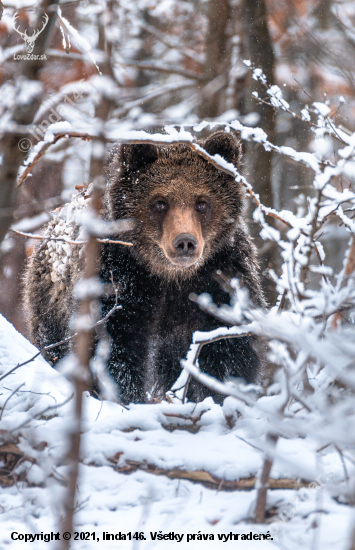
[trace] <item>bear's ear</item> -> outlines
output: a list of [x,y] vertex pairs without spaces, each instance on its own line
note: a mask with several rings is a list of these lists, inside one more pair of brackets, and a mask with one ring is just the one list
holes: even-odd
[[151,144],[122,144],[120,147],[119,156],[120,164],[125,166],[126,170],[132,171],[136,171],[143,167],[148,165],[154,162],[158,159],[158,150],[156,146]]
[[212,156],[217,154],[224,158],[226,161],[231,163],[238,167],[241,163],[242,158],[241,143],[236,136],[231,133],[220,131],[211,135],[205,142],[201,144],[204,149]]

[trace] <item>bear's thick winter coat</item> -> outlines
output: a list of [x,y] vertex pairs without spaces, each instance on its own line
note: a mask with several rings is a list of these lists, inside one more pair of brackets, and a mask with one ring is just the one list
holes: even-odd
[[[133,248],[112,244],[102,245],[101,274],[102,281],[110,284],[111,276],[120,289],[119,301],[123,309],[114,313],[107,322],[107,330],[113,340],[107,369],[117,382],[121,401],[125,403],[161,399],[181,373],[180,360],[185,358],[195,331],[211,331],[222,324],[205,313],[188,298],[190,294],[209,293],[217,305],[227,302],[229,298],[212,275],[219,269],[228,277],[236,277],[248,289],[252,301],[259,306],[265,305],[260,286],[255,249],[243,223],[243,191],[240,184],[184,145],[157,146],[141,144],[115,146],[108,158],[105,204],[105,218],[112,221],[127,218],[134,219],[134,228],[120,237],[133,243]],[[83,260],[78,247],[42,240],[31,258],[25,279],[25,301],[32,341],[40,348],[60,340],[69,334],[69,320],[75,308],[72,288],[79,279]],[[248,382],[255,381],[261,363],[250,337],[220,341],[204,346],[199,357],[200,369],[222,380],[231,377],[242,377]],[[211,155],[218,154],[237,166],[240,162],[240,144],[233,134],[217,132],[201,144]],[[77,237],[78,229],[70,220],[71,204],[48,225],[46,232]],[[188,394],[189,400],[201,400],[212,392],[196,382],[191,382]],[[114,295],[101,297],[102,315],[106,314],[114,305]],[[76,200],[76,208],[84,208],[87,203],[82,193]],[[64,355],[68,350],[63,345],[60,352],[55,348],[51,357]],[[213,395],[220,402],[221,396]]]

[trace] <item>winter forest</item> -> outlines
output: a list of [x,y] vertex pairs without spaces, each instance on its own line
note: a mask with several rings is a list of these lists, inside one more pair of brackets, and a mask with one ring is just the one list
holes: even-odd
[[[181,548],[264,548],[324,550],[355,550],[355,2],[342,0],[44,0],[0,0],[0,548],[24,549],[31,541],[39,548],[165,550],[178,543]],[[217,271],[215,277],[224,294],[224,304],[214,302],[207,288],[189,296],[196,309],[217,322],[215,331],[194,331],[175,383],[161,399],[130,403],[122,402],[106,367],[112,341],[105,327],[121,311],[119,281],[100,282],[98,265],[102,248],[109,245],[123,251],[129,249],[129,220],[106,221],[102,216],[105,159],[114,144],[185,147],[245,191],[244,219],[258,253],[261,283],[267,306],[255,304],[241,281]],[[44,246],[53,266],[52,279],[64,297],[70,292],[61,279],[73,258],[81,257],[83,266],[75,286],[75,305],[70,312],[70,332],[37,349],[30,341],[29,320],[23,304],[26,264],[39,246]],[[253,384],[235,376],[221,380],[202,370],[199,360],[213,342],[234,341],[247,336],[258,341],[264,356],[262,374]],[[202,146],[216,130],[239,137],[244,158],[239,166]],[[196,382],[221,399],[189,400],[188,387]],[[99,308],[105,291],[114,297],[110,311]],[[64,345],[70,352],[62,359],[58,350]],[[67,229],[74,219],[76,230]],[[94,376],[96,391],[89,386]]]

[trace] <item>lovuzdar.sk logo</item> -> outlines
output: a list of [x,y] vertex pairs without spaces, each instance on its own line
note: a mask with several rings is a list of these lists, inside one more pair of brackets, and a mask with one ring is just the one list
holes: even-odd
[[[18,22],[19,14],[19,10],[17,10],[14,15],[12,21],[14,30],[22,37],[25,42],[25,46],[26,48],[27,54],[32,54],[34,48],[35,42],[38,37],[44,30],[47,24],[49,19],[48,15],[45,12],[43,16],[42,27],[38,30],[34,30],[32,35],[28,36],[26,29],[24,32],[19,28],[19,20]],[[22,58],[22,56],[18,56],[18,58]]]

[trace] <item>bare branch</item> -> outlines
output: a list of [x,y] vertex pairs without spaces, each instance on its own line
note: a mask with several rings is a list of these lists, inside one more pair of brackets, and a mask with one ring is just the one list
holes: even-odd
[[21,174],[17,182],[17,188],[21,186],[28,176],[33,168],[50,147],[54,144],[61,139],[69,137],[72,138],[79,138],[85,141],[90,141],[94,138],[91,135],[83,133],[74,132],[70,132],[70,134],[62,133],[56,134],[50,142],[46,141],[44,142],[32,161],[26,165],[25,170]]
[[[78,336],[77,332],[70,336],[69,336],[58,342],[48,345],[44,347],[28,360],[14,367],[9,371],[0,377],[0,382],[19,368],[35,360],[39,355],[43,355],[43,353],[67,343]],[[123,309],[121,305],[117,305],[117,292],[116,295],[116,302],[112,309],[106,314],[104,318],[101,319],[95,323],[89,328],[92,330],[96,327],[101,325],[105,323],[112,314],[117,310]]]
[[[22,137],[21,133],[16,133],[10,136],[6,136],[3,149],[2,160],[0,167],[0,178],[2,189],[0,195],[0,210],[7,209],[12,209],[15,204],[15,193],[17,173],[22,160],[19,151],[19,144]],[[35,59],[30,61],[24,61],[19,71],[24,79],[23,87],[28,79],[32,82],[37,82],[36,92],[31,94],[27,102],[23,103],[19,102],[10,115],[10,121],[16,125],[28,125],[32,123],[43,96],[43,87],[40,81],[39,75],[44,63],[42,59],[44,55],[34,56]],[[42,54],[45,51],[55,23],[56,17],[56,9],[50,9],[58,5],[58,0],[44,0],[40,6],[44,12],[50,11],[46,27],[37,39],[34,52]],[[11,225],[13,217],[11,212],[0,217],[0,241],[1,243]],[[38,20],[42,20],[42,15],[39,15]]]
[[[130,144],[146,144],[161,145],[165,146],[170,145],[184,145],[190,148],[218,169],[235,178],[236,176],[235,172],[223,166],[196,143],[186,140],[172,140],[168,142],[150,139],[106,139],[107,142],[120,142]],[[18,182],[18,187],[23,183],[33,167],[52,144],[56,143],[59,139],[68,138],[78,138],[86,141],[90,141],[96,137],[87,133],[73,132],[68,132],[55,135],[51,143],[44,142],[42,147],[33,160],[27,166],[25,170],[22,174]],[[258,197],[242,175],[240,181],[247,193],[253,201],[261,210],[266,215],[272,217],[283,223],[288,227],[292,227],[289,221],[285,220],[277,212],[272,209],[262,205]],[[279,152],[279,148],[274,148]],[[306,162],[305,165],[309,166]]]
[[[340,288],[343,288],[346,284],[349,277],[354,273],[355,267],[355,236],[352,236],[351,243],[348,255],[346,264],[343,275],[343,278],[341,282]],[[331,326],[332,330],[336,328],[338,323],[341,319],[341,315],[339,313],[335,313],[332,320]]]
[[5,409],[7,404],[12,397],[21,387],[25,385],[25,383],[22,383],[18,388],[14,390],[6,400],[2,408],[0,415],[0,421],[1,421],[3,413]]
[[176,42],[169,37],[158,30],[158,29],[144,21],[137,20],[137,22],[141,28],[151,34],[161,42],[169,48],[178,50],[182,55],[189,58],[194,62],[199,61],[197,62],[203,63],[203,59],[198,59],[198,56],[195,51],[188,50],[186,47],[181,46]]
[[[21,236],[28,238],[40,240],[45,240],[58,241],[67,243],[71,245],[84,245],[89,241],[73,241],[69,239],[62,237],[54,237],[28,233],[12,229],[10,231]],[[118,244],[128,246],[133,246],[133,244],[128,242],[117,240],[112,240],[108,238],[102,239],[96,239],[97,243],[112,244]]]
[[124,61],[121,62],[124,66],[136,68],[142,70],[146,70],[173,74],[177,74],[187,78],[194,79],[200,81],[205,81],[206,79],[204,75],[195,72],[182,69],[178,67],[169,67],[171,66],[161,64],[161,65],[151,63],[141,62],[134,62]]

